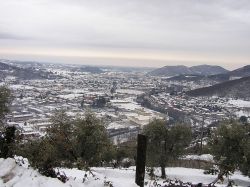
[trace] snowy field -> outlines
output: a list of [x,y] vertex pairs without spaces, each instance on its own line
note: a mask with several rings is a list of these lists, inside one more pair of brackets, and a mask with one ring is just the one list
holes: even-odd
[[235,106],[244,108],[247,107],[247,108],[250,107],[250,101],[240,100],[241,99],[236,100],[232,100],[232,99],[228,101],[228,103]]
[[[93,176],[87,172],[82,171],[75,169],[60,169],[60,171],[65,173],[70,179],[65,183],[60,182],[59,180],[47,177],[42,176],[36,171],[32,169],[27,169],[27,166],[20,166],[16,164],[15,159],[0,159],[0,187],[62,187],[103,187],[105,182],[111,181],[114,187],[137,187],[134,182],[135,174],[135,166],[128,169],[97,168],[92,168],[92,171],[95,176]],[[179,168],[166,168],[166,172],[168,177],[172,179],[179,179],[185,182],[191,182],[194,184],[201,182],[207,184],[214,180],[217,176],[209,175],[204,175],[202,170],[197,169]],[[241,175],[240,173],[236,173],[229,178],[234,180],[238,186],[250,186],[250,179]],[[146,179],[147,185],[144,186],[148,187],[153,186],[154,181],[150,181],[147,175]],[[216,186],[226,186],[228,180],[224,180],[224,184],[219,184]],[[159,180],[158,183],[163,184],[163,180]]]

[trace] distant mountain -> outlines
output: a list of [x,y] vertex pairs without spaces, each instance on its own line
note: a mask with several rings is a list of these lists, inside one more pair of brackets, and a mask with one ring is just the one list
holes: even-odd
[[[206,80],[215,82],[219,83],[231,80],[238,79],[244,77],[250,76],[250,65],[248,65],[241,68],[231,71],[227,71],[224,73],[217,74],[213,75],[205,75],[211,73],[213,71],[217,72],[216,71],[217,68],[213,70],[213,68],[211,68],[211,72],[210,73],[209,66],[207,69],[208,73],[204,72],[202,73],[204,74],[196,74],[202,71],[200,69],[199,67],[201,66],[198,66],[199,71],[195,74],[189,75],[190,74],[186,75],[184,74],[175,76],[168,78],[168,80],[177,81],[193,81]],[[196,71],[193,69],[197,69],[195,65],[194,67],[191,67],[192,71]],[[218,66],[218,71],[220,68],[220,66]],[[220,70],[223,71],[223,68]]]
[[189,68],[185,66],[164,66],[164,67],[157,69],[154,70],[148,73],[148,75],[157,76],[174,76],[184,74],[189,74],[193,73],[189,70]]
[[167,66],[157,69],[154,70],[148,73],[148,75],[155,76],[169,76],[188,75],[203,75],[207,76],[208,75],[212,75],[224,73],[228,72],[229,71],[219,66],[204,65],[200,65],[198,66],[193,66],[189,68],[190,67],[182,66]]
[[245,66],[241,68],[234,70],[228,73],[230,76],[241,77],[245,77],[250,76],[250,65],[246,65],[248,66]]
[[221,83],[213,85],[213,86],[201,88],[193,90],[190,91],[186,93],[187,95],[196,97],[199,96],[213,96],[226,97],[239,98],[246,99],[250,99],[250,76],[248,77],[244,77],[239,79],[228,81]]
[[5,77],[10,76],[17,77],[20,79],[25,79],[23,80],[32,79],[48,79],[55,78],[55,75],[51,73],[43,71],[32,69],[34,68],[24,68],[16,67],[16,66],[1,62],[0,63],[0,78],[2,81]]
[[198,65],[200,66],[193,66],[189,68],[193,73],[193,74],[200,75],[214,75],[219,74],[226,73],[229,71],[225,69],[220,66],[203,65]]
[[222,82],[234,79],[250,76],[250,65],[246,65],[248,66],[245,66],[241,68],[235,69],[237,70],[230,71],[226,73],[214,75],[209,76],[208,78],[212,80],[219,81],[217,82]]

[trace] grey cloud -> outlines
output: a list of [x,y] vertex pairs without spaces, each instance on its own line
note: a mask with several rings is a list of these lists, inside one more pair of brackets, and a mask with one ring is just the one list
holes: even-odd
[[9,40],[24,40],[29,39],[27,37],[23,37],[13,34],[2,32],[0,32],[0,39],[6,40],[4,39]]
[[0,33],[0,39],[7,39],[20,40],[20,36],[32,40],[35,46],[46,46],[78,48],[87,48],[89,47],[98,48],[141,49],[150,49],[155,50],[168,51],[203,52],[212,54],[219,53],[226,55],[231,54],[247,56],[250,49],[250,0],[159,0],[155,1],[149,0],[107,0],[103,1],[97,0],[35,0],[10,0],[0,2],[0,26],[11,32],[9,33]]

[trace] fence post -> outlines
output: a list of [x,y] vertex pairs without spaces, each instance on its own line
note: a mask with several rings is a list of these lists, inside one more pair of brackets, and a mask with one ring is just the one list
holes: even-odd
[[146,157],[147,141],[147,137],[145,135],[139,134],[138,133],[137,142],[137,149],[136,166],[136,177],[135,181],[138,186],[143,187],[144,185],[145,169]]

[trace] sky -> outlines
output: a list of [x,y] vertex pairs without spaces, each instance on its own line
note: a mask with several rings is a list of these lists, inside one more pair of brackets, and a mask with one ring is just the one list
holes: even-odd
[[138,66],[151,67],[159,67],[167,65],[185,65],[189,66],[203,64],[220,65],[228,69],[233,69],[250,63],[250,0],[125,0],[9,0],[0,0],[0,59],[8,59],[86,64],[93,65]]

